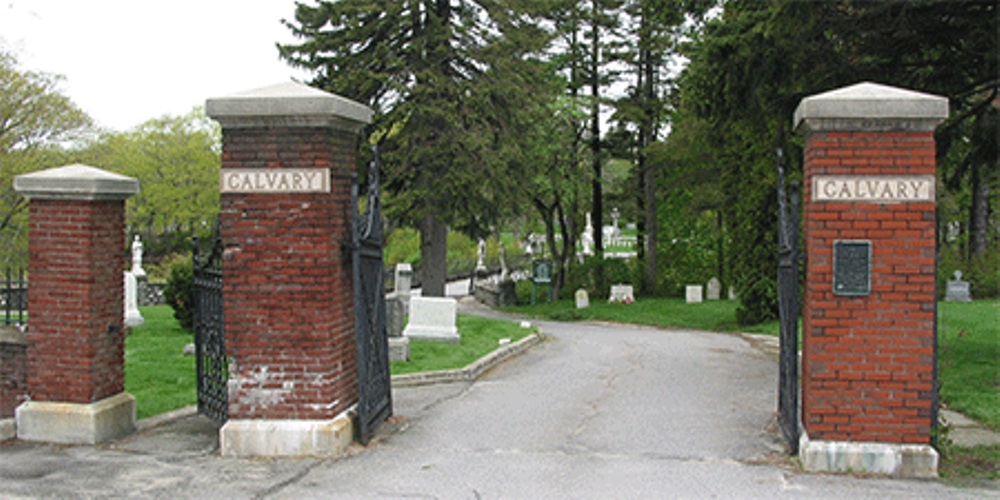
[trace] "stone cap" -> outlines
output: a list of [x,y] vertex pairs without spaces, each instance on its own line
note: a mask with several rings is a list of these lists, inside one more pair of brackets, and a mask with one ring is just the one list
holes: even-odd
[[82,164],[75,164],[21,175],[14,178],[13,186],[15,190],[30,199],[99,201],[110,200],[124,200],[139,192],[139,181],[133,178],[117,174]]
[[931,131],[949,116],[948,98],[869,82],[858,84],[807,97],[802,100],[794,113],[793,126],[796,130],[804,127],[810,130],[866,130],[881,131],[894,130],[917,131]]
[[297,82],[286,82],[241,92],[225,97],[211,98],[206,101],[206,113],[226,128],[241,128],[279,126],[329,127],[354,131],[371,122],[373,113],[371,108],[341,96],[319,90]]

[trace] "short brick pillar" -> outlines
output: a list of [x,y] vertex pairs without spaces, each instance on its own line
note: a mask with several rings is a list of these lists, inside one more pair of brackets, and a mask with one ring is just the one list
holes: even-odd
[[351,234],[351,177],[356,167],[355,155],[358,131],[371,120],[372,111],[364,105],[296,83],[286,83],[207,101],[207,113],[222,125],[221,234],[225,248],[223,257],[226,352],[230,359],[229,420],[219,432],[222,455],[245,456],[338,455],[354,438],[348,411],[358,400],[352,273],[349,259]]
[[95,444],[129,433],[134,429],[135,399],[124,391],[123,275],[125,268],[125,200],[139,191],[137,180],[83,165],[72,165],[15,177],[13,188],[30,200],[28,326],[26,333],[27,351],[27,383],[30,400],[16,408],[17,435],[20,439],[66,443]]
[[804,173],[805,194],[804,233],[807,258],[803,314],[802,411],[804,432],[799,452],[806,469],[833,471],[853,470],[913,477],[936,476],[937,454],[931,445],[936,416],[936,340],[935,127],[948,116],[948,103],[945,98],[869,83],[864,83],[803,99],[795,114],[795,125],[806,134]]

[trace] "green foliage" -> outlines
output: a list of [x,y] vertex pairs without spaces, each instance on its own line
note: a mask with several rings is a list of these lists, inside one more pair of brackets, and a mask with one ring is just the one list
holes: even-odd
[[64,165],[59,149],[62,145],[80,140],[90,131],[91,121],[61,90],[62,77],[23,69],[15,55],[0,45],[0,265],[23,266],[27,261],[27,200],[13,190],[13,180],[17,175]]
[[411,341],[410,362],[391,362],[391,371],[394,375],[441,370],[460,369],[498,348],[500,339],[509,339],[513,342],[521,339],[534,332],[534,329],[525,329],[515,322],[497,320],[459,314],[457,318],[457,325],[461,338],[460,345],[426,341]]
[[389,232],[385,242],[384,259],[386,267],[393,267],[399,263],[409,263],[415,265],[420,263],[420,238],[419,234],[415,229],[407,227],[398,227]]
[[168,254],[189,251],[192,236],[207,231],[214,221],[219,209],[219,184],[221,132],[217,124],[206,116],[203,109],[197,108],[184,116],[166,116],[148,121],[127,132],[107,133],[84,149],[72,154],[75,161],[96,165],[138,179],[141,187],[140,192],[129,200],[127,207],[127,222],[131,231],[142,235],[147,255],[154,261]]
[[567,278],[565,287],[562,289],[561,298],[571,298],[577,289],[586,289],[592,300],[599,299],[607,299],[609,295],[611,286],[617,284],[629,284],[636,286],[636,270],[637,262],[633,259],[608,259],[592,256],[585,259],[581,265],[572,268]]
[[175,318],[183,329],[191,331],[193,327],[194,299],[193,264],[191,258],[177,260],[171,267],[164,291],[164,295],[167,303],[173,310]]
[[183,354],[184,346],[194,341],[192,335],[180,326],[169,306],[152,306],[139,308],[145,324],[133,328],[125,340],[125,389],[137,399],[136,417],[141,419],[197,403],[195,357]]

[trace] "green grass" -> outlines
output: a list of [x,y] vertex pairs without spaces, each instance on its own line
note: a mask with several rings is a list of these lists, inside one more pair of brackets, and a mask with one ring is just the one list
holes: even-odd
[[982,300],[969,303],[939,302],[939,365],[940,397],[950,408],[965,414],[1000,432],[1000,346],[1000,300]]
[[739,302],[726,300],[704,302],[696,304],[687,304],[684,299],[674,298],[641,298],[632,304],[611,304],[597,300],[591,302],[591,307],[582,310],[576,309],[574,300],[563,300],[529,306],[518,306],[504,309],[510,312],[540,318],[562,321],[584,320],[617,322],[647,325],[668,328],[679,328],[727,332],[736,331],[777,335],[779,331],[778,321],[774,321],[748,327],[741,327],[735,323],[735,313]]
[[[168,305],[139,308],[145,320],[143,326],[135,327],[126,339],[125,371],[126,375],[126,390],[137,398],[137,418],[146,418],[197,403],[195,356],[183,354],[183,347],[193,341],[193,336],[182,329],[173,316],[173,311]],[[519,323],[459,315],[456,322],[463,341],[457,345],[414,341],[411,345],[411,362],[392,363],[391,372],[396,374],[460,368],[497,348],[501,338],[510,338],[513,342],[522,338],[535,330],[520,328]]]
[[410,362],[391,362],[391,371],[394,375],[461,368],[498,348],[500,339],[509,338],[513,342],[525,337],[535,330],[522,328],[517,322],[495,320],[460,314],[457,318],[457,324],[461,337],[461,344],[447,344],[438,342],[418,341],[411,341]]
[[195,356],[183,354],[183,347],[193,341],[193,336],[182,329],[173,316],[173,310],[168,306],[153,306],[139,308],[145,320],[143,325],[133,328],[125,343],[125,389],[137,399],[137,418],[141,419],[197,403]]

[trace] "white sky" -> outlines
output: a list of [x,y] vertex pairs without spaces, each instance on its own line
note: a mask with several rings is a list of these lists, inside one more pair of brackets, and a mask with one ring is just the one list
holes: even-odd
[[279,61],[275,44],[296,41],[279,20],[294,17],[294,0],[0,0],[0,45],[13,50],[25,68],[66,76],[61,89],[100,125],[111,129],[124,130],[164,114],[181,115],[204,103],[207,98],[223,96],[292,79],[308,80],[310,76]]

